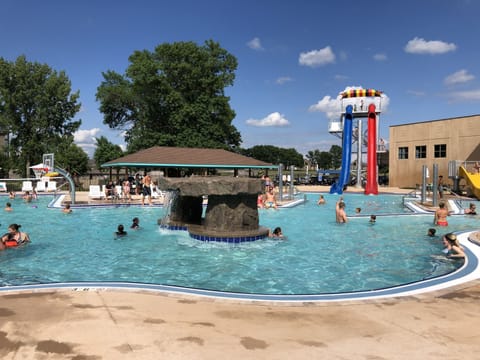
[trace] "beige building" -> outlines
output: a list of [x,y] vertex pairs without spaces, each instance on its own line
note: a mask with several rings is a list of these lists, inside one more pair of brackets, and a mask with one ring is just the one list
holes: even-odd
[[389,169],[389,180],[391,186],[413,188],[422,183],[422,166],[426,165],[430,171],[429,183],[433,181],[431,177],[433,165],[438,163],[438,173],[444,177],[445,183],[452,184],[452,179],[448,179],[448,163],[452,160],[466,161],[467,167],[471,167],[475,161],[480,161],[480,115],[469,116],[390,126]]

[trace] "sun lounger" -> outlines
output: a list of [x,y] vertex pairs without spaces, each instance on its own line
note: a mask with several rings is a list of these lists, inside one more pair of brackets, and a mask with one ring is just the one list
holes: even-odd
[[29,191],[33,191],[32,181],[23,181],[22,186],[22,192]]
[[0,192],[7,192],[7,189],[6,182],[0,182]]
[[50,192],[55,192],[57,189],[57,182],[55,181],[49,181],[47,187],[47,191]]
[[91,185],[90,184],[88,197],[92,199],[103,199],[105,195],[104,191],[103,193],[100,186],[101,185]]
[[43,181],[38,181],[36,185],[36,189],[35,187],[36,192],[44,192],[46,191],[45,182]]

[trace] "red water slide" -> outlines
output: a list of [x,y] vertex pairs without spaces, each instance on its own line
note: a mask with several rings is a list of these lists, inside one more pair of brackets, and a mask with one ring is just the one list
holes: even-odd
[[368,140],[367,151],[367,176],[365,190],[366,195],[372,194],[377,195],[378,193],[378,187],[377,164],[377,137],[376,114],[376,108],[374,104],[370,104],[368,108]]

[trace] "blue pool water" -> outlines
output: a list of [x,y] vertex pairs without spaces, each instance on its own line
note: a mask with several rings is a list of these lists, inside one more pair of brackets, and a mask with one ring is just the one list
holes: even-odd
[[[151,283],[236,292],[267,294],[316,294],[378,289],[428,278],[450,272],[460,266],[462,262],[447,260],[442,254],[441,238],[426,237],[427,228],[432,227],[433,216],[408,216],[403,208],[401,196],[388,195],[368,196],[357,194],[344,194],[348,216],[354,214],[355,207],[362,207],[361,216],[351,216],[348,224],[335,224],[334,208],[338,195],[325,194],[327,205],[316,206],[317,194],[307,194],[308,203],[290,209],[260,210],[260,224],[272,228],[280,225],[288,240],[282,241],[268,239],[250,243],[234,244],[206,243],[191,239],[186,232],[160,230],[156,221],[164,215],[164,208],[136,207],[74,209],[73,214],[64,214],[58,209],[46,209],[53,197],[41,197],[36,203],[26,204],[20,199],[13,200],[14,212],[2,214],[0,232],[6,232],[9,223],[19,223],[32,239],[32,243],[24,247],[0,252],[0,282],[1,286],[74,281],[118,281]],[[450,216],[448,228],[437,228],[439,234],[451,231],[478,229],[479,216]],[[124,224],[129,234],[126,238],[114,239],[113,233],[119,223]],[[129,230],[132,217],[140,217],[141,230]],[[368,220],[371,213],[378,215],[376,224],[371,225]],[[385,215],[394,212],[396,216]]]

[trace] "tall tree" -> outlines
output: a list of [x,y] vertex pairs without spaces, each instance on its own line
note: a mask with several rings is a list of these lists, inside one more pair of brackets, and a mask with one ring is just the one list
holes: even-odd
[[31,163],[41,161],[43,153],[48,153],[67,138],[73,142],[73,133],[81,126],[81,120],[72,120],[80,109],[79,96],[79,92],[72,93],[70,81],[64,71],[58,72],[52,69],[48,65],[27,61],[25,56],[19,56],[15,62],[10,62],[0,57],[0,126],[9,134],[10,142],[8,149],[10,158],[17,169],[24,175],[29,174],[29,167]]
[[97,168],[100,169],[102,164],[120,157],[123,156],[123,152],[120,146],[112,143],[105,137],[101,136],[100,138],[96,138],[97,147],[94,153],[94,158]]
[[341,165],[342,157],[342,147],[338,145],[332,145],[329,151],[332,157],[332,165],[334,169],[338,169]]
[[55,165],[67,170],[70,174],[75,175],[82,175],[88,173],[88,154],[81,148],[77,145],[73,143],[73,139],[60,143],[55,150]]
[[156,47],[154,52],[145,51],[135,51],[129,58],[130,63],[124,76],[112,71],[103,72],[104,79],[98,88],[96,96],[100,104],[100,110],[104,115],[104,123],[113,129],[126,130],[127,151],[131,152],[157,145],[162,146],[173,146],[233,149],[241,143],[240,133],[232,124],[235,114],[229,104],[229,97],[225,96],[225,87],[233,85],[237,63],[236,58],[220,47],[218,43],[210,40],[205,42],[203,47],[191,42],[164,43]]
[[253,147],[243,151],[244,156],[249,156],[262,161],[268,162],[274,164],[278,164],[282,163],[286,167],[292,165],[296,167],[302,167],[303,169],[304,163],[303,156],[294,149],[292,148],[281,148],[271,145],[257,145]]
[[330,152],[322,151],[323,152],[319,152],[317,160],[318,160],[318,162],[319,168],[324,169],[331,169],[332,167],[332,155]]

